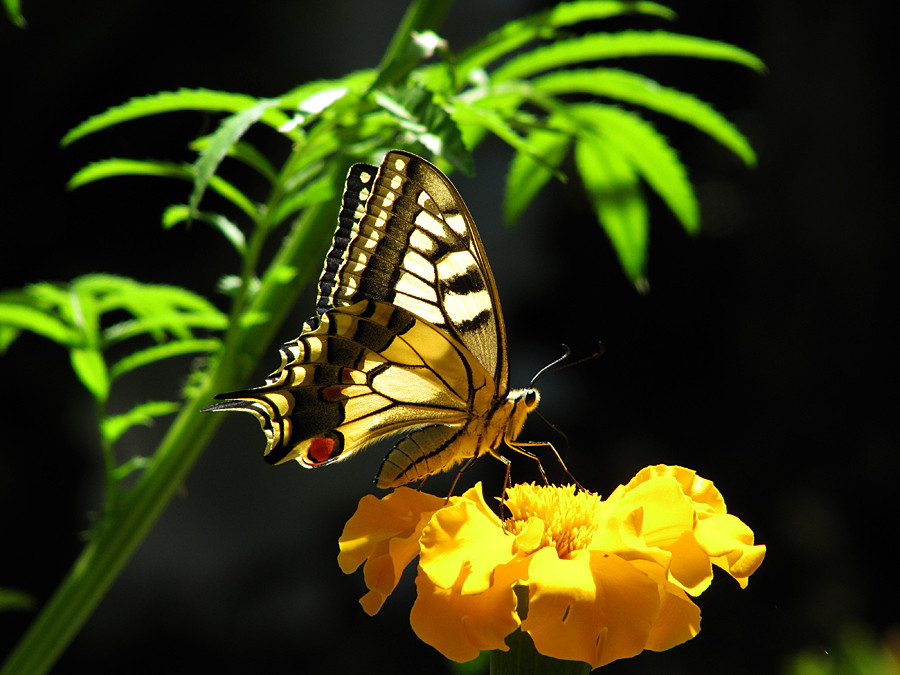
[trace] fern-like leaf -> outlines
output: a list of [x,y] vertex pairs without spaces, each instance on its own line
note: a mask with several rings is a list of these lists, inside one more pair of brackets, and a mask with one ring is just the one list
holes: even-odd
[[674,19],[676,14],[670,9],[654,2],[635,2],[600,0],[588,0],[575,2],[561,3],[553,8],[522,19],[511,21],[462,53],[457,69],[461,78],[466,78],[473,70],[485,67],[512,52],[537,39],[554,37],[556,29],[576,24],[584,21],[604,19],[629,13],[653,15],[668,19]]
[[609,238],[627,276],[637,288],[643,290],[647,285],[645,268],[649,229],[647,210],[640,188],[638,175],[617,147],[601,136],[580,136],[575,144],[575,160],[589,198],[594,207],[598,220]]
[[652,126],[635,114],[612,106],[596,104],[583,104],[571,107],[571,112],[579,119],[584,121],[586,127],[603,136],[607,141],[605,145],[608,153],[614,148],[638,171],[640,175],[661,197],[689,233],[696,233],[699,228],[699,210],[696,198],[685,168],[678,158],[676,152]]
[[149,426],[155,418],[175,413],[180,409],[181,403],[169,401],[148,401],[137,405],[125,413],[106,417],[101,423],[101,433],[108,444],[112,445],[126,432],[131,428],[138,425]]
[[[254,106],[259,101],[252,96],[205,89],[181,89],[176,91],[166,92],[132,98],[128,101],[89,118],[68,132],[61,141],[64,146],[88,135],[124,122],[164,113],[193,110],[207,112],[238,113]],[[261,117],[262,121],[275,129],[285,126],[289,119],[282,111],[269,107]]]
[[531,82],[535,89],[548,95],[587,94],[605,97],[640,106],[667,115],[685,122],[704,132],[740,157],[748,167],[756,166],[756,156],[748,140],[731,123],[708,104],[689,94],[664,86],[645,76],[618,69],[598,68],[556,71],[537,77]]
[[761,60],[753,54],[728,43],[662,31],[625,31],[618,33],[596,33],[560,41],[540,47],[513,58],[497,69],[491,77],[496,83],[530,77],[545,71],[588,61],[628,57],[651,56],[677,56],[729,61],[749,67],[759,72],[765,71],[765,67]]
[[526,141],[529,152],[521,150],[517,151],[512,161],[506,183],[503,208],[504,222],[514,223],[531,202],[537,193],[553,176],[567,154],[571,141],[571,135],[563,131],[551,129],[536,129],[527,136]]

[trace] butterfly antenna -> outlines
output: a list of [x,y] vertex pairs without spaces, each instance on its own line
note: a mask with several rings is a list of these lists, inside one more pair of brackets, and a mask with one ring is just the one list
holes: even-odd
[[566,344],[562,344],[564,354],[541,369],[533,378],[530,384],[533,387],[538,380],[551,372],[558,372],[563,369],[583,363],[598,357],[605,353],[605,346],[600,341],[597,351],[592,354],[570,362],[565,362],[571,355],[571,350]]

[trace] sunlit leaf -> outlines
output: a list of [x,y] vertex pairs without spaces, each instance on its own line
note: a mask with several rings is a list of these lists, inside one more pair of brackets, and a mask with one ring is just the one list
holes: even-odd
[[472,175],[474,169],[471,155],[464,144],[460,131],[454,120],[442,106],[435,102],[433,93],[421,87],[411,86],[389,95],[382,92],[376,92],[375,97],[376,102],[395,117],[400,127],[435,155],[444,159],[468,175]]
[[[228,148],[227,156],[235,159],[252,168],[272,183],[278,180],[277,170],[268,158],[249,142],[242,140],[234,143]],[[212,136],[208,135],[194,140],[190,145],[192,150],[201,151],[210,147],[212,140]]]
[[[123,122],[163,113],[192,110],[211,112],[238,113],[255,105],[259,100],[249,95],[203,89],[182,89],[172,92],[162,92],[151,95],[132,98],[124,104],[112,107],[103,112],[89,118],[67,133],[60,142],[67,145],[87,135]],[[281,111],[270,108],[262,116],[262,121],[276,129],[288,122],[288,117]]]
[[175,413],[181,408],[180,402],[162,401],[149,401],[137,405],[125,413],[107,417],[102,421],[101,431],[106,441],[111,444],[116,442],[127,430],[137,425],[149,426],[155,418]]
[[[201,210],[193,214],[194,220],[206,223],[218,230],[235,249],[239,255],[243,255],[246,249],[246,240],[244,234],[236,224],[221,214]],[[192,213],[187,205],[178,204],[168,206],[164,213],[162,220],[164,227],[168,229],[181,222],[190,222]]]
[[749,67],[760,72],[764,71],[765,67],[761,60],[753,54],[728,43],[661,31],[625,31],[617,33],[595,33],[556,42],[536,48],[511,59],[497,69],[491,77],[496,83],[518,78],[526,78],[551,69],[589,61],[616,58],[646,56],[677,56],[729,61]]
[[104,340],[107,344],[126,340],[142,334],[158,331],[164,331],[182,339],[188,339],[193,329],[197,328],[216,331],[224,330],[228,323],[227,317],[221,313],[173,312],[153,315],[124,321],[110,327],[104,331]]
[[653,15],[668,19],[675,19],[675,13],[665,6],[651,2],[638,2],[599,0],[562,3],[550,9],[506,24],[463,52],[460,57],[457,69],[463,79],[474,69],[487,67],[491,63],[530,42],[539,38],[550,39],[554,37],[554,29],[564,27],[585,21],[603,19],[630,13]]
[[76,347],[70,350],[70,360],[73,368],[78,378],[99,402],[105,402],[108,396],[110,383],[103,358],[98,349]]
[[546,94],[588,94],[610,98],[644,107],[688,123],[713,138],[736,154],[749,166],[756,166],[756,156],[748,140],[737,130],[735,126],[706,103],[689,94],[663,86],[651,79],[638,74],[618,69],[597,68],[557,71],[537,77],[531,82],[536,89]]
[[485,130],[489,130],[518,151],[529,153],[530,149],[526,140],[510,125],[505,116],[493,110],[474,105],[457,102],[454,108],[453,117],[457,122],[465,140],[468,145],[475,142]]
[[[70,346],[78,343],[79,337],[78,332],[55,316],[43,309],[19,303],[6,302],[0,297],[0,324],[7,328],[18,330],[26,330],[42,336],[60,344]],[[10,334],[9,343],[14,335]]]
[[311,205],[335,198],[332,182],[327,176],[315,181],[311,182],[302,189],[295,192],[280,202],[270,218],[270,226],[277,226],[292,214]]
[[192,212],[195,212],[211,178],[231,148],[253,124],[257,122],[266,111],[278,104],[276,100],[262,100],[248,108],[232,115],[223,121],[216,132],[211,135],[209,144],[201,151],[200,156],[194,165],[194,188],[189,199],[189,206]]
[[696,233],[699,228],[699,209],[696,197],[684,166],[679,159],[675,151],[651,125],[636,115],[612,106],[589,104],[572,106],[572,111],[589,125],[594,127],[608,141],[607,148],[614,147],[635,168],[654,191],[658,193],[689,233]]
[[74,174],[67,184],[68,189],[74,189],[98,180],[112,177],[141,175],[174,178],[185,180],[193,180],[193,172],[190,165],[159,161],[137,160],[122,158],[112,158],[104,160],[100,160],[87,165]]
[[601,136],[594,137],[582,136],[577,141],[575,147],[575,158],[578,170],[602,228],[607,234],[629,279],[640,289],[646,288],[645,268],[649,229],[647,211],[640,189],[638,175],[617,147]]
[[526,142],[530,152],[519,150],[515,155],[507,178],[503,209],[504,221],[508,223],[515,222],[532,201],[539,190],[551,179],[567,153],[571,142],[571,137],[568,133],[556,130],[536,129],[528,135]]
[[377,77],[372,86],[373,89],[386,86],[399,81],[428,54],[427,48],[415,40],[415,35],[435,30],[439,27],[453,0],[414,0],[407,8],[379,65]]
[[214,339],[185,339],[166,342],[138,351],[123,358],[114,364],[110,369],[110,379],[115,379],[126,373],[143,366],[168,358],[190,354],[215,352],[221,345],[221,341]]

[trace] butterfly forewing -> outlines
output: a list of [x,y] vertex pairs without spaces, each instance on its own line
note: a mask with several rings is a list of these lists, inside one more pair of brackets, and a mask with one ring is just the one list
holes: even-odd
[[[331,258],[339,251],[342,255],[337,282],[328,298],[333,306],[348,305],[366,298],[384,301],[403,307],[448,332],[465,345],[492,376],[500,392],[508,390],[508,371],[505,332],[496,287],[470,214],[457,190],[441,172],[425,160],[405,152],[393,151],[387,154],[371,186],[364,214],[344,247],[339,250],[336,238],[320,283],[321,289],[326,276],[332,280],[328,267],[335,265]],[[367,177],[373,167],[358,164],[350,173],[360,172]]]

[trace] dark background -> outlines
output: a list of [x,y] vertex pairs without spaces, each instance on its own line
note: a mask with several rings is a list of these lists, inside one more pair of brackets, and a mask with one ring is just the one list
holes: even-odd
[[[674,59],[645,59],[622,64],[712,102],[747,134],[759,153],[760,167],[752,172],[697,131],[647,113],[680,151],[700,196],[705,231],[689,239],[653,197],[649,295],[641,298],[626,282],[576,183],[550,186],[514,231],[500,227],[500,196],[511,149],[488,141],[476,151],[477,178],[453,176],[480,227],[503,300],[510,337],[514,385],[522,385],[567,342],[579,356],[603,340],[606,356],[542,381],[542,410],[571,440],[568,463],[583,484],[606,495],[645,464],[686,464],[717,483],[730,506],[768,547],[768,558],[744,592],[723,573],[699,600],[704,619],[701,635],[673,651],[615,663],[607,672],[772,672],[797,652],[833,653],[843,631],[856,626],[880,639],[898,626],[890,550],[898,510],[890,496],[898,469],[894,314],[895,188],[889,158],[886,91],[894,87],[885,17],[871,3],[802,3],[771,0],[757,3],[671,2],[681,19],[673,25],[636,17],[607,27],[661,28],[732,42],[759,55],[771,69],[764,77],[733,65]],[[66,178],[89,161],[111,156],[191,159],[184,144],[216,123],[197,112],[125,124],[60,150],[62,134],[85,118],[134,96],[192,86],[274,96],[304,81],[376,65],[406,5],[404,1],[308,3],[268,0],[227,9],[223,3],[158,1],[53,3],[25,1],[26,31],[0,24],[3,196],[0,274],[3,289],[103,270],[151,282],[183,284],[212,298],[218,276],[236,271],[236,258],[204,227],[162,232],[158,217],[167,204],[185,201],[189,187],[156,179],[120,179],[65,192]],[[337,537],[382,459],[379,449],[319,473],[265,465],[259,428],[250,416],[231,417],[56,669],[146,672],[204,669],[333,672],[389,667],[397,671],[447,672],[442,657],[416,639],[407,622],[414,589],[408,578],[374,619],[355,602],[364,592],[361,574],[345,577],[336,566]],[[0,586],[22,588],[44,602],[74,560],[102,495],[90,397],[73,378],[63,349],[24,335],[0,362],[3,443],[0,460]],[[441,31],[458,50],[505,21],[542,7],[523,0],[492,3],[458,1]],[[142,399],[174,395],[187,363],[132,376],[114,390],[114,405],[124,410]],[[7,653],[32,617],[21,613],[0,618],[0,654]],[[123,452],[149,452],[163,428],[134,431],[122,441]],[[278,337],[292,339],[313,303],[309,293]],[[497,486],[501,469],[486,460],[473,476]],[[525,437],[545,439],[553,432],[534,420]],[[528,462],[515,462],[519,479],[533,479]],[[278,365],[274,345],[258,377]],[[263,133],[258,139],[277,153],[281,142]]]

